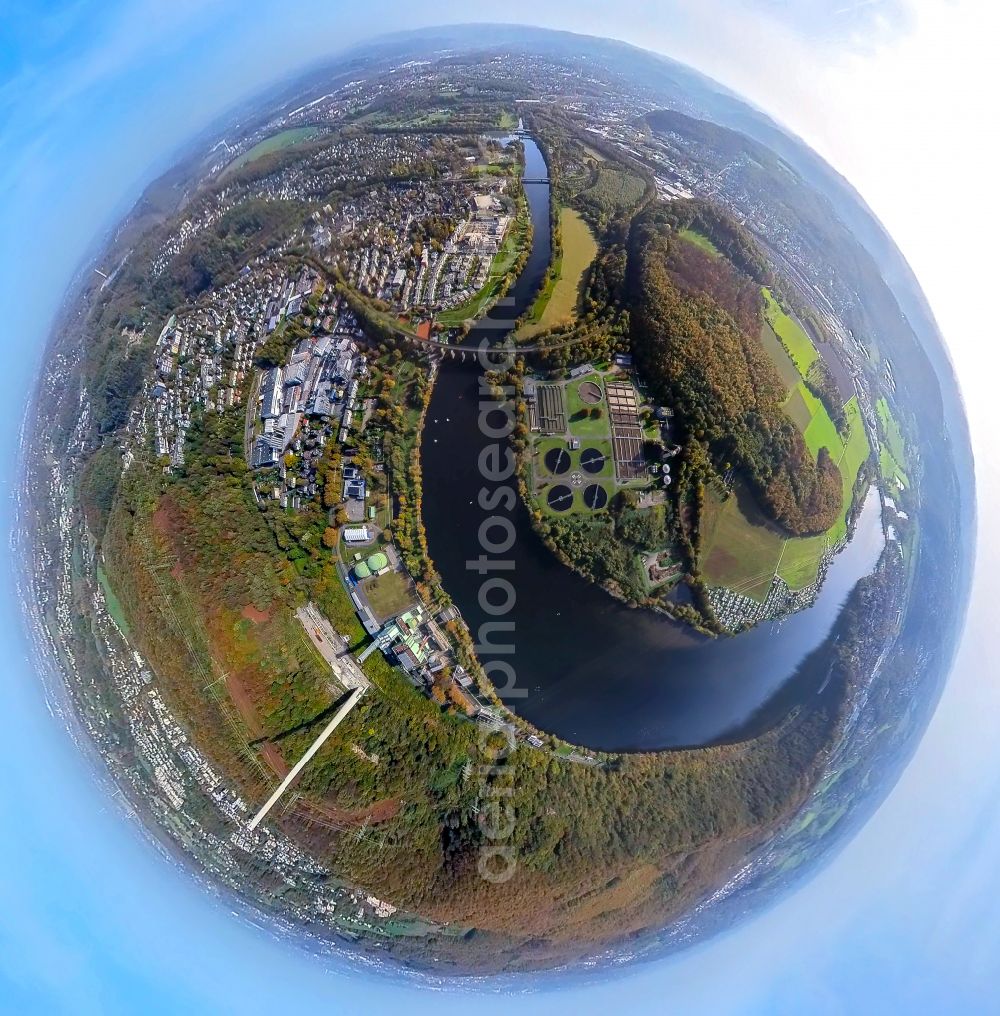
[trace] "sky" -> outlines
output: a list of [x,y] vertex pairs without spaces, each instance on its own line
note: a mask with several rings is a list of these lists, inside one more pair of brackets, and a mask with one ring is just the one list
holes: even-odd
[[[913,762],[878,813],[827,869],[780,905],[699,950],[559,999],[580,1014],[620,1007],[645,1012],[653,999],[675,1012],[744,1013],[998,1011],[1000,935],[1000,739],[995,606],[998,596],[1000,469],[992,449],[996,395],[995,245],[997,236],[995,108],[1000,82],[993,46],[1000,35],[1000,13],[990,0],[705,0],[697,5],[675,0],[461,3],[222,0],[7,0],[0,16],[0,294],[4,310],[0,395],[12,418],[2,432],[5,494],[12,491],[18,417],[38,366],[52,315],[84,252],[191,136],[225,108],[296,69],[375,33],[433,23],[502,19],[622,38],[689,63],[732,88],[805,139],[859,190],[910,260],[942,328],[965,398],[976,452],[981,526],[973,601],[955,671]],[[244,924],[163,861],[119,814],[43,700],[8,583],[3,583],[0,640],[7,662],[0,703],[7,733],[0,750],[0,1012],[263,1011],[292,1001],[345,1011],[469,1012],[471,999],[323,966]],[[554,999],[478,996],[476,1011],[549,1011]],[[4,497],[1,522],[9,526],[12,506]]]

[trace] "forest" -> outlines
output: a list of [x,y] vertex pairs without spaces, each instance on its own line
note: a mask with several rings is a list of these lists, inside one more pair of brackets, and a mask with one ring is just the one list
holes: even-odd
[[[375,652],[365,666],[377,687],[317,756],[301,787],[305,799],[340,824],[318,825],[294,808],[277,820],[341,877],[411,910],[471,928],[498,965],[529,952],[533,962],[641,933],[694,903],[805,799],[838,718],[837,703],[826,702],[752,743],[693,751],[624,756],[599,769],[570,764],[546,751],[517,747],[510,770],[489,776],[509,798],[516,818],[512,844],[520,861],[516,878],[500,886],[480,879],[475,864],[484,836],[479,811],[484,789],[462,775],[478,749],[475,726],[415,690]],[[205,415],[191,428],[186,466],[167,476],[152,462],[136,462],[121,483],[118,453],[106,443],[86,466],[82,493],[113,584],[161,690],[234,787],[256,800],[263,788],[206,681],[206,673],[227,676],[221,693],[240,706],[241,727],[259,762],[273,750],[287,760],[299,756],[331,704],[328,674],[294,621],[293,608],[312,598],[357,651],[365,639],[324,538],[340,479],[333,451],[320,471],[329,499],[297,513],[255,504],[242,454],[243,406]],[[598,358],[631,343],[660,400],[678,407],[690,449],[708,447],[719,469],[730,463],[756,479],[763,498],[789,527],[821,524],[823,485],[833,463],[812,464],[794,427],[789,435],[778,419],[773,371],[743,333],[753,308],[747,289],[720,267],[712,269],[711,296],[679,281],[710,273],[691,253],[672,249],[655,211],[642,214],[631,235],[618,213],[639,191],[627,180],[607,177],[592,195],[607,226],[584,301],[582,354]],[[436,578],[423,541],[416,428],[430,390],[422,374],[393,383],[402,355],[383,348],[371,384],[399,506],[391,534],[419,582],[432,586]],[[272,219],[250,206],[233,215],[173,266],[155,292],[144,292],[139,256],[119,292],[174,308],[227,278],[299,210],[278,205]],[[91,390],[104,431],[121,424],[149,364],[148,344],[126,354],[97,342],[92,345]],[[678,522],[672,505],[645,516],[623,497],[605,522],[611,541],[636,549],[659,543]],[[611,550],[593,566],[623,585],[635,578],[623,556]],[[378,808],[380,835],[359,839],[355,828]],[[389,341],[372,313],[361,318],[373,343]],[[753,265],[734,229],[727,255]],[[688,219],[726,244],[724,226]],[[266,350],[262,364],[284,355],[278,347]]]
[[785,393],[782,382],[758,338],[741,329],[727,311],[706,291],[682,291],[674,277],[676,235],[669,234],[670,212],[655,204],[634,220],[629,241],[628,284],[632,348],[642,372],[659,401],[674,408],[685,437],[707,443],[719,474],[733,469],[743,476],[775,522],[795,536],[822,533],[834,523],[842,505],[842,484],[838,467],[823,449],[815,463],[799,431],[780,405]]
[[[510,800],[516,819],[512,844],[519,861],[512,881],[495,885],[480,878],[475,863],[485,835],[477,815],[484,791],[480,782],[463,779],[464,766],[481,751],[475,727],[421,695],[375,653],[365,666],[376,687],[313,761],[301,786],[306,802],[276,820],[344,878],[423,916],[477,928],[501,965],[540,938],[534,958],[562,955],[640,931],[687,906],[805,795],[837,711],[821,708],[749,745],[625,757],[605,770],[573,765],[522,745],[489,779]],[[286,514],[282,530],[256,508],[226,454],[237,426],[225,424],[213,435],[203,434],[191,469],[173,481],[144,470],[133,474],[116,499],[105,544],[109,573],[163,694],[181,712],[197,741],[252,800],[263,792],[216,702],[205,690],[206,673],[227,673],[227,684],[239,692],[247,738],[264,757],[275,750],[288,760],[301,754],[331,704],[322,669],[290,613],[308,594],[358,648],[364,638],[339,579],[304,527]],[[356,823],[374,813],[378,835],[357,838]],[[297,546],[319,565],[314,577],[291,552]],[[315,814],[338,817],[335,824],[311,821]]]

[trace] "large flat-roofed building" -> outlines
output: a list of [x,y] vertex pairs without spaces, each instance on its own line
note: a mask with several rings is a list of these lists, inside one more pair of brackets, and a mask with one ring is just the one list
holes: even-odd
[[283,371],[281,367],[274,367],[266,373],[262,389],[262,404],[261,419],[277,418],[282,414],[283,404]]
[[345,528],[343,532],[344,541],[350,544],[368,543],[371,538],[369,528],[365,525],[360,526]]

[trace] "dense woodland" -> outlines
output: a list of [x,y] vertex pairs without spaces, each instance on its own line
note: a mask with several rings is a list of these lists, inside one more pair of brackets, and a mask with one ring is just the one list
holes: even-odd
[[[416,912],[478,930],[461,950],[483,949],[483,962],[498,967],[517,956],[541,964],[655,928],[709,891],[802,800],[813,783],[840,715],[832,697],[761,738],[737,746],[621,757],[603,770],[574,765],[523,745],[484,783],[462,775],[481,749],[475,727],[451,709],[422,696],[376,652],[365,665],[376,687],[317,756],[301,783],[306,805],[280,818],[288,832],[317,852],[336,874]],[[233,784],[254,800],[264,791],[205,676],[226,675],[224,691],[258,757],[298,758],[330,710],[328,673],[293,618],[294,607],[312,598],[357,650],[366,639],[336,571],[334,549],[324,540],[340,482],[338,453],[331,449],[321,471],[322,502],[297,513],[255,505],[242,452],[243,406],[199,419],[190,433],[186,468],[167,477],[154,463],[137,463],[119,485],[120,455],[108,441],[89,459],[80,491],[92,530],[101,540],[107,571],[159,686]],[[567,195],[599,233],[602,247],[589,277],[572,358],[600,360],[631,345],[659,400],[677,408],[686,443],[673,503],[643,514],[624,496],[595,524],[603,550],[588,566],[630,596],[636,589],[635,552],[674,540],[689,566],[696,559],[698,506],[707,474],[733,466],[744,474],[775,517],[793,534],[824,530],[840,508],[840,475],[827,457],[814,465],[799,434],[779,409],[779,381],[751,332],[768,268],[741,229],[704,206],[651,205],[648,181],[631,166],[589,169]],[[94,313],[88,372],[100,431],[119,429],[149,366],[149,343],[126,348],[115,333],[139,308],[160,316],[230,277],[241,264],[299,223],[304,209],[279,202],[242,206],[196,243],[151,288],[144,285],[142,252]],[[381,345],[370,385],[387,438],[386,457],[399,507],[391,534],[424,593],[434,597],[436,579],[423,538],[417,433],[430,388],[422,371],[404,371],[386,322],[359,304],[367,332]],[[520,863],[513,881],[496,885],[480,878],[475,865],[484,837],[481,806],[491,793],[508,794],[516,820],[511,842]],[[687,225],[705,231],[729,259],[714,261],[671,237]],[[554,347],[546,362],[557,366],[569,359],[563,330],[542,338]],[[286,350],[264,347],[259,363],[280,362]],[[550,145],[572,146],[570,134],[549,133]],[[367,820],[381,835],[357,838],[356,829]],[[389,121],[401,108],[387,102],[377,111]],[[846,678],[855,659],[837,660]],[[420,226],[423,242],[441,230]],[[575,535],[549,533],[560,546]],[[330,821],[316,826],[311,808]]]
[[[539,961],[660,924],[703,891],[805,793],[836,714],[819,710],[748,746],[626,757],[606,771],[568,764],[542,752],[520,747],[489,781],[511,794],[518,872],[511,882],[497,886],[481,879],[475,866],[485,836],[476,813],[491,790],[461,774],[481,749],[475,726],[424,698],[376,654],[365,664],[379,691],[367,697],[311,765],[302,785],[307,804],[280,819],[289,831],[310,845],[338,873],[415,912],[481,929],[500,966],[528,941],[539,940]],[[264,790],[248,768],[215,698],[205,690],[205,673],[225,673],[250,738],[260,752],[278,751],[288,760],[300,755],[331,707],[322,666],[290,616],[294,606],[309,595],[359,647],[364,639],[345,593],[306,521],[285,515],[279,526],[256,508],[228,451],[235,424],[203,437],[187,474],[168,481],[154,474],[132,473],[113,508],[104,546],[109,573],[124,602],[139,645],[155,668],[159,685],[218,763],[256,800]],[[355,825],[373,813],[377,835],[356,839]],[[329,820],[320,826],[308,822],[314,806]]]
[[678,262],[672,253],[678,241],[665,230],[664,214],[660,206],[654,206],[634,221],[629,248],[629,290],[632,347],[644,376],[660,401],[675,408],[686,435],[707,443],[719,472],[734,468],[742,474],[773,518],[793,535],[817,534],[831,527],[842,507],[842,485],[839,470],[823,448],[815,464],[799,431],[780,406],[785,392],[777,372],[756,335],[747,334],[718,302],[705,292],[682,292],[670,271],[673,264],[687,265],[691,258],[686,252]]

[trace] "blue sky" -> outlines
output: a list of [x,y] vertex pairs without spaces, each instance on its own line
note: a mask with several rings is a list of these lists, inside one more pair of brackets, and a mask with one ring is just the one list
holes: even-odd
[[[1000,504],[1000,474],[991,459],[996,354],[992,349],[993,240],[1000,228],[991,194],[995,164],[985,146],[989,96],[998,93],[989,40],[997,37],[996,13],[971,0],[895,2],[706,0],[703,4],[576,0],[572,5],[511,0],[501,9],[508,20],[614,35],[684,59],[733,87],[801,134],[857,185],[909,257],[943,326],[965,392],[979,459],[980,516],[984,521],[972,614],[956,671],[918,755],[879,813],[828,869],[783,904],[695,953],[559,999],[581,1014],[625,1007],[645,1011],[652,998],[678,1012],[775,1012],[995,1011],[1000,930],[996,861],[1000,853],[1000,751],[995,729],[1000,696],[993,658],[998,547],[993,519]],[[296,68],[375,32],[421,24],[495,18],[497,7],[468,0],[430,5],[236,0],[14,2],[0,16],[0,290],[5,308],[0,393],[13,418],[0,434],[9,492],[17,435],[14,420],[30,387],[55,305],[96,234],[126,210],[153,172],[168,165],[178,146],[230,104]],[[413,1012],[468,1012],[469,1000],[328,969],[241,924],[162,860],[117,813],[46,706],[28,662],[12,591],[5,584],[0,641],[8,662],[0,697],[7,735],[0,743],[4,777],[0,788],[0,1008],[9,1011],[262,1011],[277,1004],[322,1002],[340,1012],[406,1006]],[[478,1006],[483,1011],[550,1011],[554,1000],[493,998]]]

